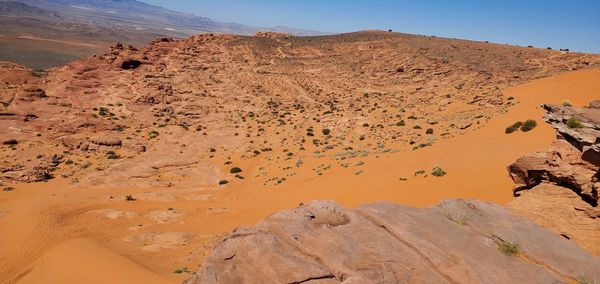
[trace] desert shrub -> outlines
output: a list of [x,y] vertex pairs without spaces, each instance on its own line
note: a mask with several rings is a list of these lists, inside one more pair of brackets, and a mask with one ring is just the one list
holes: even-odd
[[19,142],[15,139],[10,139],[3,141],[2,145],[3,144],[6,145],[17,145],[18,143]]
[[514,100],[514,97],[511,96],[506,99],[510,101]]
[[416,129],[422,129],[422,127],[418,125],[417,125],[412,128]]
[[150,139],[153,139],[159,136],[159,132],[158,132],[154,130],[150,132],[149,133],[148,135]]
[[323,135],[327,135],[326,136],[330,134],[331,132],[331,130],[327,128],[326,128],[322,130]]
[[512,133],[520,128],[523,124],[522,122],[517,122],[512,125],[506,128],[505,133],[508,134]]
[[435,131],[431,128],[429,128],[426,130],[426,134],[433,134],[434,132]]
[[406,125],[404,120],[400,120],[400,121],[396,123],[396,126],[405,126]]
[[508,241],[499,239],[498,238],[495,242],[497,246],[497,249],[503,253],[509,256],[511,256],[515,255],[519,253],[519,244]]
[[570,107],[573,106],[571,102],[568,100],[564,100],[563,102],[562,100],[562,105],[566,107]]
[[219,183],[219,185],[225,185],[229,183],[227,180],[220,180]]
[[117,152],[111,151],[109,151],[106,153],[107,159],[119,159],[120,157],[121,156],[116,153]]
[[414,176],[421,175],[426,173],[425,170],[417,170],[419,171],[415,171]]
[[534,120],[528,119],[530,120],[525,121],[521,127],[521,131],[526,132],[527,132],[533,129],[537,126],[537,122]]
[[136,199],[131,195],[126,195],[125,199],[127,200],[125,201],[135,201]]
[[567,120],[566,125],[570,128],[582,128],[583,126],[582,122],[578,119],[574,117],[571,117]]
[[5,192],[9,192],[14,190],[16,188],[12,187],[4,187],[3,190]]
[[238,167],[234,167],[230,169],[230,173],[235,174],[242,172],[242,170]]
[[432,170],[431,174],[434,176],[439,177],[446,175],[446,173],[442,168],[438,167],[434,167]]

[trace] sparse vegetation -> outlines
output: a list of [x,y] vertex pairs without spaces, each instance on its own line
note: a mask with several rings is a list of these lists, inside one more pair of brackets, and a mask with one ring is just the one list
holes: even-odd
[[572,128],[583,128],[583,126],[582,122],[578,119],[574,117],[569,117],[566,123],[567,127]]
[[4,187],[3,190],[5,192],[9,192],[14,190],[16,188],[12,187]]
[[126,195],[125,198],[126,201],[135,201],[136,199],[131,195]]
[[327,136],[328,135],[331,133],[331,130],[327,128],[324,128],[322,131],[323,135]]
[[497,249],[506,255],[511,256],[517,255],[519,252],[519,244],[515,243],[505,240],[498,238],[493,241],[497,244]]
[[417,170],[416,172],[415,170],[414,176],[416,176],[421,175],[426,173],[426,171],[424,170]]
[[225,185],[229,183],[227,180],[220,180],[218,184],[221,185]]
[[159,136],[159,132],[155,130],[153,130],[149,132],[148,137],[151,139],[157,138]]
[[510,126],[506,128],[505,133],[508,134],[512,133],[520,128],[523,124],[523,123],[519,121]]
[[568,100],[564,100],[563,102],[562,100],[562,105],[566,107],[571,107],[573,106],[571,102]]
[[232,174],[236,174],[242,172],[241,168],[237,167],[234,167],[230,169],[230,173]]
[[432,170],[431,174],[434,176],[439,177],[441,177],[447,174],[446,173],[441,167],[434,167]]
[[426,134],[430,135],[434,133],[434,130],[432,128],[428,128],[426,131]]
[[525,121],[521,127],[520,128],[521,131],[526,132],[527,132],[533,129],[537,126],[537,122],[534,120],[528,119],[530,120]]
[[176,269],[175,269],[173,273],[178,274],[187,273],[191,273],[187,267],[182,267],[184,268]]

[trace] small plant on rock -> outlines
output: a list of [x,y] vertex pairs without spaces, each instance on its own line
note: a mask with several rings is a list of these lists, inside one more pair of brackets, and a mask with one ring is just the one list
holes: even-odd
[[519,253],[519,244],[515,243],[498,238],[493,241],[496,243],[498,250],[505,254],[509,256],[513,256]]
[[567,121],[566,124],[569,128],[583,128],[583,126],[582,122],[578,119],[574,117],[570,117]]
[[571,102],[568,100],[564,100],[563,102],[562,100],[562,105],[566,107],[571,107],[573,106]]

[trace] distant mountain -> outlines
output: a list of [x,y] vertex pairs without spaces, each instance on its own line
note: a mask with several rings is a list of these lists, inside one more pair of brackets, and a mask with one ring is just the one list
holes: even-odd
[[[270,28],[255,27],[234,23],[225,23],[214,21],[209,18],[197,16],[192,14],[177,12],[135,0],[15,0],[0,2],[7,10],[14,11],[15,15],[31,17],[42,17],[47,21],[48,14],[64,20],[77,23],[123,29],[133,31],[181,37],[187,36],[201,32],[219,32],[246,35],[253,34],[258,31],[272,31],[283,32],[298,35],[321,35],[321,32],[283,27],[279,26]],[[27,4],[30,9],[22,5]]]

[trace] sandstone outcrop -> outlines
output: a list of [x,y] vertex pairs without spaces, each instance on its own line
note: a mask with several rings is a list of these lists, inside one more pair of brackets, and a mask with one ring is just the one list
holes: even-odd
[[568,238],[572,239],[595,254],[600,255],[600,208],[598,208],[598,191],[600,187],[600,152],[600,110],[596,101],[591,103],[589,107],[577,108],[567,106],[543,105],[548,112],[543,119],[557,130],[557,141],[553,143],[550,151],[531,154],[521,158],[507,168],[516,184],[515,195],[521,196],[509,204],[510,208],[526,216]]
[[[253,227],[237,229],[218,245],[197,274],[184,283],[397,283],[563,283],[570,280],[600,281],[600,258],[591,255],[570,241],[512,213],[501,206],[486,202],[467,200],[447,200],[434,207],[420,209],[387,203],[375,203],[352,209],[345,209],[331,201],[317,201],[272,215]],[[506,250],[506,246],[512,246],[514,251]]]

